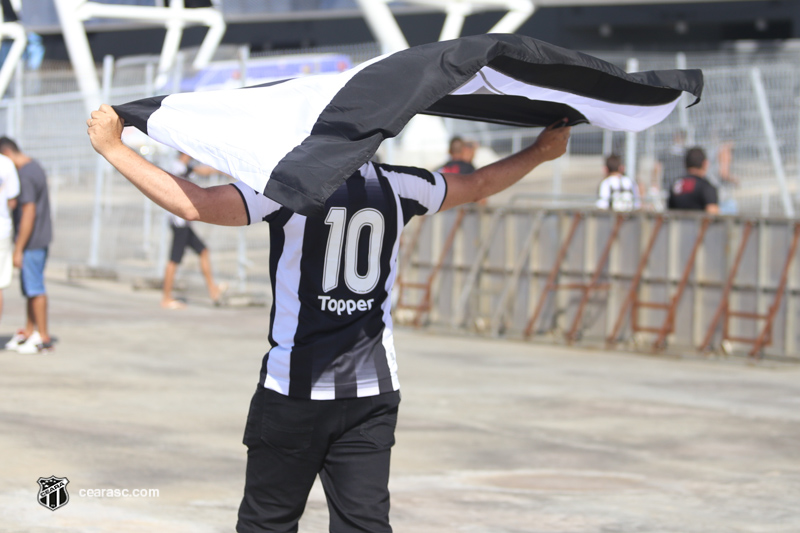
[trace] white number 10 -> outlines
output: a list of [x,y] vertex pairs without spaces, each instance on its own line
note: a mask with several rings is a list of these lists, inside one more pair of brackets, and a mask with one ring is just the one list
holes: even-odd
[[[363,294],[372,291],[376,286],[380,277],[380,259],[385,225],[383,215],[376,209],[368,208],[357,211],[352,217],[347,227],[347,232],[345,237],[345,224],[347,217],[347,209],[342,207],[334,207],[329,210],[325,222],[330,228],[325,256],[322,287],[324,292],[329,292],[338,286],[342,251],[344,246],[344,279],[347,286],[354,293]],[[359,239],[366,226],[370,226],[366,273],[362,276],[357,271]]]

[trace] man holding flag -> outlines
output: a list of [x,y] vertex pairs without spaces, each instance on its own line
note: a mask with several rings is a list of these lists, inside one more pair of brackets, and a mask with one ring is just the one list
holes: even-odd
[[154,166],[121,142],[123,122],[109,105],[102,105],[87,122],[92,146],[151,200],[181,218],[231,226],[267,221],[270,225],[273,302],[269,335],[270,351],[265,355],[259,385],[251,404],[243,442],[248,446],[247,478],[236,531],[295,531],[313,482],[319,473],[329,502],[332,532],[389,532],[389,461],[400,397],[392,335],[389,297],[396,274],[398,242],[402,228],[413,216],[429,214],[482,199],[514,184],[538,165],[564,154],[571,130],[562,121],[545,129],[531,147],[468,175],[433,173],[420,169],[366,163],[331,195],[321,215],[307,217],[293,212],[242,183],[203,188]]
[[[87,122],[93,148],[151,200],[181,218],[232,227],[266,221],[270,230],[270,275],[273,297],[269,328],[269,350],[263,360],[259,383],[252,400],[244,434],[248,455],[244,496],[239,511],[237,532],[295,532],[313,483],[319,474],[330,510],[331,533],[389,533],[389,464],[400,398],[390,305],[402,229],[413,216],[427,215],[483,199],[513,185],[539,165],[565,154],[572,124],[591,123],[614,130],[640,131],[664,119],[673,109],[683,91],[700,98],[703,75],[698,71],[658,71],[630,74],[590,56],[515,35],[481,35],[425,45],[372,60],[337,76],[304,78],[230,91],[179,94],[149,98],[120,106],[102,105]],[[469,174],[450,174],[368,162],[382,141],[397,134],[417,112],[520,126],[547,126],[530,147]],[[122,128],[128,124],[238,180],[233,184],[202,188],[152,165],[121,142]]]

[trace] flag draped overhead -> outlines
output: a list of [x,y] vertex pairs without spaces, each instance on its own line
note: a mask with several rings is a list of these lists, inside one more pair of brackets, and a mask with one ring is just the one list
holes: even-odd
[[519,126],[547,126],[567,116],[570,125],[589,123],[612,130],[641,131],[663,120],[674,109],[682,92],[690,93],[699,101],[704,84],[700,70],[675,70],[628,73],[600,59],[522,36],[488,34],[419,46],[371,60],[341,74],[305,77],[241,89],[176,94],[149,98],[113,107],[128,125],[133,125],[152,138],[240,180],[296,212],[308,215],[321,210],[327,197],[360,166],[372,157],[384,139],[396,136],[414,115],[420,113]]

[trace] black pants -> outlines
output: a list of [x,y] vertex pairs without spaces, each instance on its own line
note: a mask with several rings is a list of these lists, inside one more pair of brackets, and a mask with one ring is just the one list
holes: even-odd
[[327,499],[330,517],[330,533],[390,533],[388,481],[391,449],[393,445],[400,394],[396,392],[370,397],[336,400],[307,400],[290,398],[259,386],[252,399],[244,436],[244,443],[248,448],[248,455],[244,496],[239,511],[237,533],[269,532],[274,533],[296,532],[313,482],[319,473]]

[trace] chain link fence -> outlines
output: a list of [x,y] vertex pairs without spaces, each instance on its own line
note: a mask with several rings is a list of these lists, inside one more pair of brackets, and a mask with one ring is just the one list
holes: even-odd
[[[686,109],[682,106],[661,124],[636,136],[634,143],[628,134],[606,132],[590,125],[574,128],[569,154],[556,163],[546,165],[517,188],[518,193],[549,196],[555,204],[571,197],[590,201],[602,176],[603,156],[612,152],[622,155],[636,167],[630,173],[646,188],[658,185],[656,160],[670,148],[677,131],[687,131],[687,143],[704,146],[716,166],[725,150],[731,156],[730,173],[736,184],[722,186],[722,195],[730,210],[745,215],[782,215],[797,202],[800,178],[798,155],[800,140],[800,50],[787,45],[780,49],[733,50],[713,53],[661,54],[594,54],[624,68],[636,58],[639,70],[685,67],[704,69],[706,85],[702,104]],[[42,162],[50,179],[55,237],[51,252],[52,260],[68,265],[92,265],[112,269],[121,275],[160,277],[166,260],[170,238],[165,212],[151,203],[106,164],[100,164],[86,137],[84,105],[69,64],[45,62],[36,72],[20,69],[0,107],[0,122],[25,152]],[[268,235],[265,227],[238,229],[195,224],[196,230],[207,241],[216,277],[239,283],[240,288],[267,282]],[[168,91],[191,73],[178,70],[165,88],[154,87],[155,56],[121,59],[115,66],[108,91],[110,103],[120,103]],[[478,123],[444,120],[446,135],[460,134],[477,139],[491,157],[501,157],[533,141],[538,132]],[[377,43],[365,45],[293,51],[291,55],[336,53],[348,56],[353,66],[381,53]],[[276,51],[249,55],[236,48],[222,47],[214,59],[243,61],[285,56],[290,52]],[[175,153],[142,144],[143,155],[163,166]],[[179,276],[199,276],[191,255]],[[392,162],[392,150],[381,150],[386,161]],[[226,177],[218,176],[202,184],[222,182]],[[719,165],[711,171],[718,178]]]

